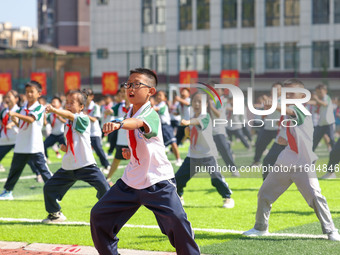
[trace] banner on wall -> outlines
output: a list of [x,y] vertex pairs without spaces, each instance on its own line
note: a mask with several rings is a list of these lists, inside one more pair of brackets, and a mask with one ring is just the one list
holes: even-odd
[[46,73],[40,72],[34,72],[32,73],[31,74],[31,80],[36,81],[40,83],[42,87],[42,95],[47,95],[47,84]]
[[81,83],[80,76],[80,72],[65,72],[64,77],[64,91],[65,95],[69,90],[76,90],[80,89]]
[[103,72],[102,75],[102,94],[105,95],[114,95],[117,93],[119,85],[118,78],[118,73],[116,72]]
[[221,73],[220,77],[221,79],[221,84],[232,84],[236,86],[239,86],[239,71],[237,70],[222,70]]
[[197,83],[198,77],[198,72],[195,70],[191,71],[180,71],[180,75],[179,80],[180,84],[193,84]]
[[12,85],[11,74],[9,73],[0,73],[0,94],[6,94],[8,91],[12,89]]

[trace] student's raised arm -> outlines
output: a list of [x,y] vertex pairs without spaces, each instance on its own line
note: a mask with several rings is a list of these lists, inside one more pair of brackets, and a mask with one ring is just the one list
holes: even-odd
[[54,108],[52,105],[47,105],[45,109],[46,113],[54,113],[58,115],[63,118],[68,119],[72,121],[74,121],[75,115],[71,112],[67,110],[59,109]]

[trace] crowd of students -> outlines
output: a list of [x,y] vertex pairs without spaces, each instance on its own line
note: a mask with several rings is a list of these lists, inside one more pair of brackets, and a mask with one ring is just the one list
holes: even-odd
[[[183,209],[184,201],[184,189],[188,181],[198,172],[208,172],[211,177],[211,183],[223,199],[222,206],[229,209],[234,207],[235,201],[231,198],[232,192],[221,172],[205,169],[217,169],[222,160],[235,178],[241,176],[234,161],[233,146],[233,135],[248,149],[252,147],[253,137],[257,136],[252,166],[276,167],[312,165],[318,159],[314,152],[323,138],[330,153],[326,174],[322,178],[336,178],[335,169],[339,169],[340,153],[340,139],[336,140],[340,133],[340,100],[329,96],[326,85],[321,84],[316,87],[311,100],[304,105],[313,115],[306,115],[297,108],[287,107],[287,116],[281,116],[279,104],[275,112],[267,116],[254,116],[260,120],[276,120],[276,122],[264,121],[262,127],[252,128],[247,127],[247,116],[233,115],[233,97],[225,95],[223,89],[218,89],[215,98],[208,97],[206,108],[202,113],[204,91],[199,89],[194,93],[188,88],[182,88],[170,103],[166,91],[157,90],[157,77],[151,70],[140,68],[131,70],[129,80],[121,85],[115,97],[105,96],[96,101],[92,90],[70,91],[66,95],[54,96],[49,104],[41,95],[41,84],[32,80],[25,85],[25,95],[20,95],[14,89],[6,93],[1,104],[0,115],[1,130],[0,141],[0,161],[14,148],[14,153],[4,190],[0,195],[0,199],[13,199],[13,190],[26,164],[30,165],[38,180],[45,182],[44,189],[45,207],[48,214],[44,224],[67,220],[58,203],[77,180],[83,180],[96,188],[99,201],[91,211],[91,230],[94,243],[99,252],[106,254],[116,251],[118,239],[116,235],[120,229],[142,204],[154,212],[163,233],[167,235],[179,254],[199,254],[199,249],[193,238],[191,226]],[[308,171],[292,172],[282,172],[263,171],[264,182],[259,192],[255,227],[243,234],[250,236],[268,234],[268,223],[271,206],[282,193],[294,182],[308,203],[313,208],[321,223],[323,231],[330,240],[340,241],[340,237],[333,223],[326,199],[322,196],[315,172]],[[276,89],[280,103],[281,87],[304,88],[304,84],[296,78],[282,82],[275,82],[272,87]],[[64,151],[60,169],[53,174],[49,169],[48,150],[51,146],[59,159]],[[122,160],[130,160],[121,179],[114,184],[110,181]],[[268,109],[271,104],[271,93],[258,98],[255,108]],[[178,149],[186,140],[190,140],[187,156],[182,160]],[[174,164],[180,169],[175,173],[166,153],[173,153],[175,158]],[[280,122],[284,120],[297,122],[296,128],[285,128]],[[236,125],[214,125],[215,119],[224,119]],[[290,99],[304,98],[302,93],[287,93]],[[97,154],[102,168],[98,168],[92,151]],[[104,146],[106,138],[109,145],[108,152]],[[210,85],[217,83],[210,80]],[[266,148],[274,141],[271,148]]]

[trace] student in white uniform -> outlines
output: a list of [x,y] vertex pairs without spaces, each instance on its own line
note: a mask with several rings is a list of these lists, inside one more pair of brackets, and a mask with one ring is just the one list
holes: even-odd
[[[14,148],[16,140],[17,133],[19,132],[19,129],[11,119],[7,113],[11,111],[16,112],[21,108],[18,106],[19,100],[19,96],[18,92],[14,90],[10,90],[5,94],[4,99],[5,104],[6,103],[7,107],[1,110],[0,115],[0,162],[5,157],[8,152]],[[3,170],[0,167],[1,171],[5,171],[4,167]]]
[[92,90],[90,89],[85,89],[87,90],[83,90],[87,93],[88,96],[85,109],[84,108],[85,114],[87,114],[88,115],[91,122],[91,144],[93,148],[100,160],[101,164],[104,168],[104,172],[108,172],[110,168],[110,164],[103,150],[102,145],[101,136],[102,138],[102,133],[101,128],[99,122],[100,117],[101,119],[101,114],[99,105],[95,104],[93,100],[94,99],[94,95]]
[[[48,153],[47,148],[51,147],[57,143],[60,145],[65,145],[64,131],[64,127],[66,122],[66,120],[58,115],[54,114],[55,113],[51,113],[46,117],[46,121],[51,125],[52,131],[51,129],[51,134],[45,139],[44,144],[45,155],[48,160]],[[51,102],[51,104],[54,108],[58,109],[62,109],[61,106],[61,99],[58,97],[54,97]]]
[[[293,183],[295,183],[299,191],[305,199],[309,206],[313,208],[321,224],[323,233],[328,235],[328,239],[334,241],[340,241],[340,235],[334,225],[326,199],[321,193],[321,191],[316,173],[312,166],[318,158],[312,150],[313,140],[313,125],[311,115],[305,115],[300,109],[295,106],[289,106],[286,117],[291,120],[285,123],[287,126],[286,131],[288,144],[280,154],[274,166],[279,170],[270,172],[260,188],[258,195],[258,202],[255,226],[250,230],[242,233],[247,236],[260,236],[268,234],[269,218],[272,205],[290,186]],[[284,82],[284,87],[300,88],[304,88],[303,83],[295,78]],[[287,98],[292,99],[297,99],[302,98],[306,95],[302,93],[287,93]],[[288,171],[279,168],[284,166]],[[297,125],[293,128],[294,122],[295,120]],[[280,105],[277,110],[281,111]]]
[[19,122],[15,124],[19,127],[19,131],[16,137],[16,141],[10,171],[6,182],[4,186],[4,190],[2,194],[0,194],[0,199],[4,199],[9,200],[13,199],[12,192],[23,171],[26,164],[30,161],[32,162],[42,176],[44,182],[46,182],[52,175],[48,167],[44,153],[42,131],[45,108],[37,101],[41,95],[42,88],[39,82],[33,81],[29,81],[25,86],[27,101],[18,111],[9,111],[8,116],[15,122],[17,118]]
[[86,102],[87,95],[79,91],[68,91],[65,110],[55,108],[51,105],[46,107],[46,112],[56,114],[68,120],[65,130],[65,136],[67,141],[67,145],[61,145],[61,150],[65,152],[62,161],[62,166],[44,186],[44,192],[45,206],[46,210],[49,214],[42,222],[47,224],[52,223],[65,221],[66,217],[62,214],[60,206],[57,201],[61,201],[66,193],[76,181],[81,180],[86,182],[97,189],[97,198],[99,199],[109,190],[109,186],[100,170],[97,166],[92,152],[90,138],[90,131],[91,127],[89,117],[83,113]]
[[[202,172],[209,172],[211,179],[211,183],[216,189],[223,199],[223,208],[234,208],[234,201],[231,197],[232,192],[229,188],[225,180],[220,171],[218,171],[216,157],[217,159],[217,151],[212,134],[212,121],[207,109],[207,114],[201,114],[201,95],[198,91],[192,95],[191,101],[194,114],[190,120],[181,120],[181,125],[188,126],[185,131],[188,137],[190,132],[190,138],[191,142],[187,157],[184,159],[183,163],[175,175],[177,186],[177,192],[180,197],[183,205],[184,203],[183,194],[187,183],[197,172],[197,166],[199,169],[203,168]],[[214,171],[205,171],[209,166]]]
[[156,93],[157,77],[152,70],[141,68],[130,71],[130,75],[126,85],[126,92],[129,100],[133,105],[129,110],[126,119],[119,123],[110,122],[104,125],[103,132],[108,133],[118,129],[128,129],[129,141],[129,150],[124,153],[124,158],[131,158],[125,170],[123,176],[100,200],[93,208],[91,212],[91,231],[94,244],[100,254],[118,254],[117,247],[119,239],[116,235],[142,204],[153,212],[163,233],[167,235],[171,243],[176,249],[177,255],[197,255],[201,253],[195,241],[193,231],[176,192],[176,187],[172,165],[166,157],[164,144],[162,139],[161,124],[158,114],[152,109],[149,99]]

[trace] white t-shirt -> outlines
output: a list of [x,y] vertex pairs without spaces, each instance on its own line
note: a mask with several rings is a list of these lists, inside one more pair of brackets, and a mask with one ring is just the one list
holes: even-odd
[[64,131],[65,123],[61,122],[60,120],[55,113],[49,113],[46,118],[47,122],[51,125],[52,131],[51,129],[51,134],[56,135],[60,135],[64,133]]
[[87,109],[86,110],[89,116],[97,118],[97,120],[94,122],[90,121],[91,123],[91,137],[101,137],[102,135],[102,133],[100,125],[98,119],[101,118],[101,116],[100,107],[92,101],[91,101]]
[[191,100],[189,96],[188,98],[184,99],[189,103],[189,105],[183,105],[180,103],[179,102],[178,109],[179,114],[180,112],[181,118],[181,119],[188,120],[190,119],[190,105]]
[[195,158],[217,157],[217,151],[215,143],[213,139],[212,132],[212,122],[209,114],[201,115],[195,119],[199,120],[200,125],[194,126],[190,126],[190,132],[191,140],[190,147],[188,153],[188,157]]
[[72,129],[72,134],[74,149],[75,157],[73,154],[68,144],[67,138],[66,141],[68,150],[64,155],[62,161],[62,168],[65,170],[74,170],[82,168],[89,165],[96,164],[92,151],[90,137],[90,132],[91,126],[89,117],[82,113],[78,113],[80,114],[75,114],[75,118],[73,122],[68,121],[64,133],[66,137],[70,124]]
[[319,114],[320,118],[319,119],[318,126],[321,126],[330,125],[334,123],[335,123],[335,121],[333,109],[333,105],[331,99],[328,95],[325,95],[322,101],[327,103],[327,106],[319,106],[318,104],[317,108],[319,109]]
[[[17,135],[16,142],[14,150],[15,153],[40,153],[38,152],[44,153],[44,148],[43,141],[42,130],[44,119],[44,113],[45,109],[37,100],[32,106],[27,109],[27,102],[17,111],[19,114],[28,116],[31,115],[35,117],[35,121],[30,124],[21,120],[19,122],[19,131]],[[27,115],[25,110],[29,110]]]
[[170,125],[171,124],[171,120],[169,110],[167,105],[166,102],[163,101],[158,104],[154,106],[160,109],[159,110],[157,113],[159,114],[159,115],[162,124]]
[[[219,111],[220,116],[215,115],[213,111],[211,109],[211,113],[212,121],[216,119],[221,119],[225,120],[226,118],[226,112],[227,100],[225,97],[221,96],[222,106],[220,102],[216,97],[216,105],[213,106]],[[224,124],[216,124],[214,128],[214,125],[212,130],[213,134],[214,135],[222,135],[226,136],[226,132],[225,129],[226,125]],[[213,126],[213,123],[212,124]]]
[[[116,121],[121,121],[126,117],[128,108],[127,110],[125,107],[125,101],[122,101],[114,106],[113,108],[112,106],[113,114],[113,119],[118,120]],[[127,130],[123,129],[119,129],[118,132],[117,137],[117,141],[116,143],[117,145],[126,146],[128,145],[127,132]],[[129,106],[132,107],[132,105]]]
[[[293,119],[297,121],[297,126],[289,128],[290,132],[297,147],[297,152],[293,150],[292,146],[289,142],[287,129],[286,127],[287,140],[289,144],[279,155],[275,164],[285,166],[303,166],[312,164],[317,158],[316,154],[312,151],[313,141],[313,135],[314,129],[312,121],[312,117],[309,115],[305,115],[299,108],[295,107],[289,107],[295,111],[296,117],[294,118],[287,116],[289,118]],[[287,122],[284,123],[287,125]]]
[[[127,185],[135,189],[143,189],[151,186],[161,181],[174,178],[174,173],[173,168],[166,155],[165,148],[162,136],[161,124],[160,119],[156,111],[152,109],[150,102],[146,102],[132,117],[133,118],[137,118],[142,120],[149,127],[149,131],[147,134],[140,129],[136,129],[133,131],[137,143],[136,150],[140,165],[134,156],[131,145],[129,140],[129,147],[131,151],[131,156],[130,161],[125,170],[122,179]],[[131,106],[126,118],[131,118],[132,109]]]
[[[15,124],[11,129],[5,129],[5,127],[1,126],[0,127],[1,132],[0,133],[0,146],[5,145],[14,145],[16,141],[16,137],[18,133],[19,129]],[[8,108],[3,109],[0,113],[0,122],[2,122],[5,126],[6,118],[7,120],[7,124],[13,123],[10,117],[6,116],[7,115],[9,111],[11,111],[15,112],[19,110],[19,106],[15,104],[12,109],[9,110]]]

